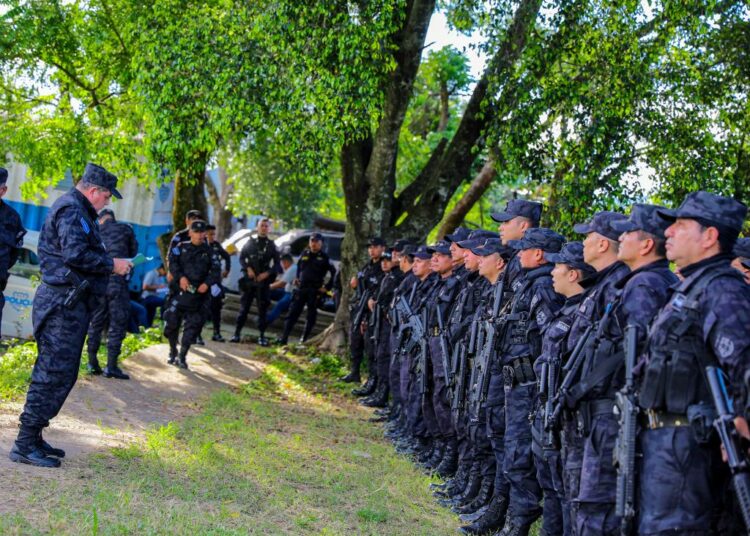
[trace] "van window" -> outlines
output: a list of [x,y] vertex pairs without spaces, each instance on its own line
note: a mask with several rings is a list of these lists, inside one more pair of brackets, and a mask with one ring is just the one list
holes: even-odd
[[308,247],[309,239],[309,235],[305,235],[299,237],[290,244],[289,249],[289,253],[294,257],[300,256],[303,250]]
[[339,261],[341,256],[341,249],[342,237],[326,237],[326,251],[329,256],[332,260]]

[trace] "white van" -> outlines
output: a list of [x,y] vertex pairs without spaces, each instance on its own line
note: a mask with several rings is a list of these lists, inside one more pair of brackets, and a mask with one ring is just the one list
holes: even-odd
[[33,298],[40,280],[40,271],[37,250],[39,235],[38,231],[28,231],[24,238],[24,245],[17,262],[11,269],[7,285],[3,294],[5,298],[5,305],[2,312],[2,325],[0,329],[3,337],[13,337],[25,339],[33,339],[33,331],[31,315]]

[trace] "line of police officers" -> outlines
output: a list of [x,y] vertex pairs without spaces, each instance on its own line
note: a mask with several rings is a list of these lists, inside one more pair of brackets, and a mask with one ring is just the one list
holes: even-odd
[[[433,246],[416,246],[400,239],[387,253],[381,238],[369,241],[369,261],[351,284],[357,289],[351,312],[352,371],[343,380],[359,383],[363,355],[369,356],[369,381],[353,393],[366,396],[361,403],[378,408],[374,420],[386,421],[386,433],[400,452],[413,456],[421,466],[451,480],[434,487],[438,500],[462,516],[464,534],[525,535],[540,517],[542,535],[671,534],[693,535],[746,533],[740,513],[749,514],[746,417],[750,376],[750,239],[738,239],[748,210],[738,201],[701,191],[689,194],[677,210],[643,204],[632,206],[629,216],[604,210],[573,229],[585,239],[571,243],[553,230],[539,227],[542,204],[516,199],[491,218],[500,223],[499,232],[458,230]],[[728,464],[723,462],[717,422],[724,422],[727,437],[740,443],[739,463],[727,447]],[[745,481],[732,480],[744,511],[730,493],[730,465]]]

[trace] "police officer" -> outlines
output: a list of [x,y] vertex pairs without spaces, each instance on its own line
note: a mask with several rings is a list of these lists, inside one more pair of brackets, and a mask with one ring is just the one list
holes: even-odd
[[750,284],[750,238],[741,238],[738,239],[733,251],[735,258],[730,265],[742,273],[747,283]]
[[[368,317],[367,301],[374,295],[383,275],[380,263],[380,257],[384,253],[386,244],[381,237],[373,237],[368,242],[368,263],[350,281],[350,287],[356,291],[350,302],[350,335],[351,369],[348,375],[344,376],[341,380],[345,382],[354,383],[360,383],[360,366],[365,354],[372,355],[372,351],[364,333],[367,325],[365,321]],[[353,391],[354,395],[365,396],[372,394],[375,389],[375,379],[376,375],[371,368],[369,377],[364,387]],[[355,325],[355,318],[362,310],[360,324]]]
[[541,534],[549,535],[558,534],[568,536],[574,534],[565,492],[559,440],[556,430],[545,428],[545,419],[548,425],[552,415],[546,415],[546,411],[552,411],[546,406],[557,394],[567,339],[572,321],[580,303],[583,291],[580,281],[594,274],[595,270],[583,261],[583,245],[579,242],[567,242],[559,253],[545,253],[545,258],[556,265],[551,273],[555,292],[567,298],[564,305],[553,317],[542,332],[542,352],[535,364],[535,371],[540,384],[546,387],[540,390],[538,398],[539,404],[535,415],[532,448],[534,455],[537,479],[543,494],[543,517]]
[[613,221],[610,226],[617,232],[621,232],[617,257],[631,270],[614,284],[615,294],[609,303],[610,313],[598,325],[590,351],[586,353],[581,369],[580,379],[572,390],[569,399],[576,399],[584,436],[581,480],[577,500],[579,507],[576,521],[577,535],[619,534],[621,520],[615,516],[616,486],[617,475],[613,462],[613,453],[619,428],[618,420],[613,411],[615,394],[624,384],[624,327],[637,326],[640,339],[637,344],[642,348],[648,327],[656,313],[665,304],[669,288],[677,281],[666,260],[665,239],[666,222],[657,216],[658,205],[637,204],[632,207],[630,218]]
[[[104,328],[108,325],[107,346],[107,364],[103,372],[105,378],[129,379],[128,375],[123,372],[117,365],[122,343],[126,333],[130,310],[130,299],[128,287],[129,277],[115,274],[109,277],[105,299],[93,314],[89,325],[87,342],[88,352],[88,372],[97,375],[102,373],[97,356]],[[116,221],[114,213],[111,209],[104,209],[99,214],[99,231],[107,253],[112,258],[132,258],[138,253],[138,243],[132,228],[127,224]]]
[[[224,286],[220,282],[213,285],[210,290],[211,297],[209,303],[210,316],[213,324],[213,333],[212,340],[218,342],[224,342],[225,340],[221,334],[221,313],[224,301],[225,293]],[[229,254],[216,239],[216,226],[209,224],[206,228],[207,241],[212,252],[214,262],[220,266],[223,262],[224,267],[221,273],[221,279],[228,277],[231,269],[231,258]]]
[[368,306],[374,318],[371,338],[376,358],[378,384],[375,392],[369,397],[362,400],[361,404],[370,407],[383,408],[387,405],[390,391],[390,366],[392,358],[392,345],[391,336],[392,328],[389,313],[393,297],[403,277],[402,273],[397,262],[393,262],[393,255],[392,251],[385,251],[381,257],[381,268],[384,274],[376,295],[369,301]]
[[0,167],[0,326],[2,322],[2,311],[5,302],[3,292],[7,284],[10,268],[14,265],[17,260],[20,249],[23,245],[23,238],[26,232],[22,225],[20,217],[16,211],[6,203],[1,200],[7,192],[7,187],[8,171],[4,168]]
[[273,241],[268,235],[270,228],[270,219],[261,217],[257,225],[257,236],[251,237],[243,247],[240,254],[240,264],[244,272],[243,276],[240,280],[240,288],[242,292],[240,309],[236,323],[235,332],[230,342],[241,342],[241,331],[246,321],[253,299],[257,300],[259,337],[257,342],[261,346],[268,346],[269,342],[265,337],[266,319],[267,308],[270,302],[269,293],[269,286],[281,271],[281,266],[278,249]]
[[[197,220],[205,220],[200,210],[192,209],[186,213],[185,220],[185,228],[175,233],[171,238],[167,254],[167,265],[173,261],[173,253],[179,244],[190,240],[189,232],[191,223]],[[201,345],[205,344],[199,331],[196,337],[195,343]],[[167,282],[172,283],[172,275],[170,271],[167,271]],[[169,302],[171,296],[167,295],[165,298],[165,303]]]
[[42,439],[42,431],[58,413],[76,380],[84,341],[91,314],[96,308],[105,293],[108,274],[127,275],[133,264],[125,259],[111,258],[107,255],[96,224],[97,212],[108,204],[111,196],[122,198],[116,188],[118,179],[102,167],[87,163],[81,180],[75,187],[55,201],[48,212],[40,234],[38,248],[42,282],[34,297],[32,316],[38,353],[20,422],[20,431],[10,454],[11,461],[45,467],[58,467],[65,451],[52,447]]
[[746,206],[733,199],[699,191],[688,195],[677,210],[657,210],[657,214],[672,224],[665,231],[667,258],[675,264],[684,279],[673,288],[668,303],[661,309],[651,326],[646,345],[647,359],[642,370],[638,403],[645,413],[644,426],[639,435],[642,459],[637,489],[639,493],[638,534],[701,534],[728,533],[732,530],[724,525],[727,503],[722,504],[727,484],[727,471],[711,425],[715,414],[705,375],[705,366],[720,366],[727,374],[729,391],[736,396],[742,392],[745,373],[750,365],[750,288],[730,265],[733,255],[732,251],[747,214]]
[[[539,202],[517,199],[513,199],[508,202],[504,211],[490,214],[493,220],[500,223],[498,228],[503,245],[508,245],[509,241],[522,239],[526,230],[539,226],[543,206]],[[521,267],[514,250],[513,256],[504,273],[504,284],[507,291],[512,291],[521,273]]]
[[[297,275],[289,312],[286,319],[283,334],[276,342],[280,344],[287,344],[288,338],[303,309],[307,306],[307,315],[304,330],[299,342],[305,342],[310,336],[315,325],[317,314],[318,299],[321,294],[328,292],[332,288],[336,271],[327,254],[322,248],[323,244],[323,235],[317,232],[311,234],[307,248],[301,254],[297,264]],[[330,275],[326,283],[326,274]]]
[[[206,234],[207,224],[201,220],[195,220],[190,224],[189,241],[180,243],[173,251],[173,258],[169,268],[172,278],[170,299],[164,314],[165,325],[164,334],[170,345],[169,364],[175,364],[180,368],[187,369],[186,354],[205,321],[205,302],[210,298],[210,287],[220,282],[220,265],[216,263],[211,249],[206,242]],[[182,339],[178,354],[177,344],[180,327],[184,320],[184,326]]]

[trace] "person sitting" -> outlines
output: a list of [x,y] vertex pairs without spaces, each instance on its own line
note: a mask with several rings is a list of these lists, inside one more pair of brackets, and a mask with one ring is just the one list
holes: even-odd
[[142,288],[142,304],[146,309],[146,327],[151,327],[156,313],[156,309],[163,306],[168,289],[166,278],[166,271],[164,265],[160,264],[157,268],[148,272],[144,278]]
[[285,254],[280,257],[280,261],[284,272],[279,280],[273,282],[270,286],[270,299],[276,300],[276,304],[266,318],[267,325],[270,326],[275,320],[289,309],[292,299],[294,287],[294,281],[297,276],[297,265],[293,263],[292,255]]

